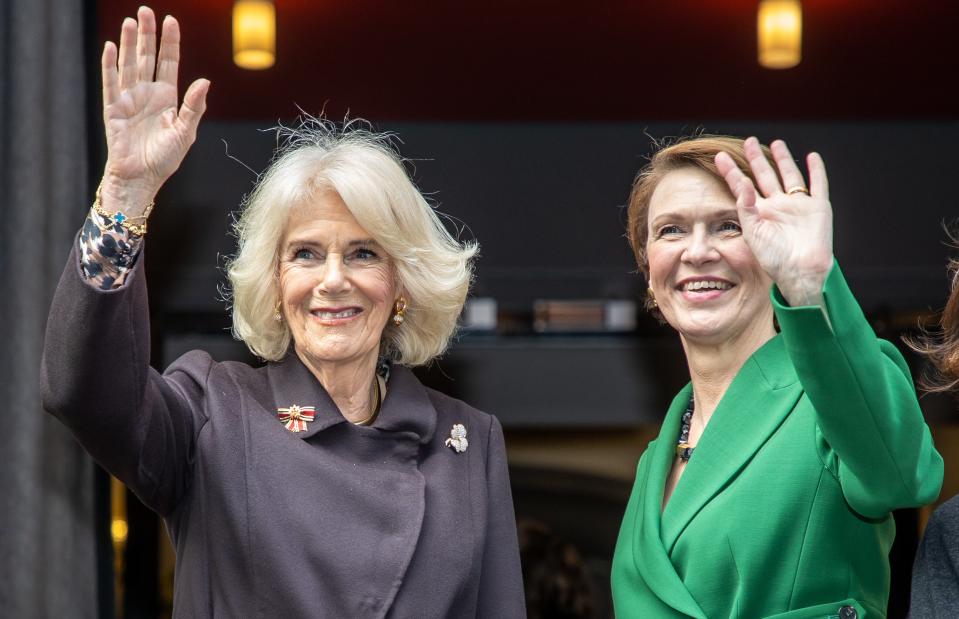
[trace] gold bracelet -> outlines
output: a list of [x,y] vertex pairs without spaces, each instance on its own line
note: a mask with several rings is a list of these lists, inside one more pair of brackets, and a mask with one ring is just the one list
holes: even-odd
[[[155,205],[153,201],[146,207],[143,215],[134,217],[128,216],[120,211],[111,214],[104,210],[101,204],[101,198],[102,180],[96,191],[92,208],[95,212],[111,222],[112,226],[118,224],[137,236],[144,236],[147,232],[147,220]],[[134,223],[141,221],[143,223]]]

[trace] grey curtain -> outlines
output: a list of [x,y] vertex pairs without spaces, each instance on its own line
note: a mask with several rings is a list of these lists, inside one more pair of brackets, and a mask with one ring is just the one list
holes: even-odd
[[40,408],[38,383],[42,340],[49,302],[75,231],[79,228],[91,197],[88,180],[87,101],[88,76],[84,50],[84,0],[0,0],[0,278],[0,476],[0,614],[6,617],[96,617],[97,609],[92,462],[62,426]]

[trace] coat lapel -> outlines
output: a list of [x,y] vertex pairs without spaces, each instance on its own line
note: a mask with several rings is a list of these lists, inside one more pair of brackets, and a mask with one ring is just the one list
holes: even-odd
[[[275,432],[261,438],[264,444],[275,445],[280,441],[281,461],[299,463],[297,481],[304,489],[302,503],[315,508],[271,515],[271,525],[285,517],[288,530],[308,530],[304,522],[321,522],[324,530],[339,532],[335,535],[307,536],[301,543],[309,549],[310,560],[319,573],[329,569],[337,574],[323,579],[322,586],[314,584],[320,599],[324,591],[350,591],[346,599],[350,612],[333,613],[338,616],[383,617],[389,612],[409,567],[423,529],[426,507],[426,479],[419,467],[421,452],[434,436],[438,413],[427,391],[407,367],[393,367],[377,421],[369,427],[355,426],[347,422],[323,387],[293,351],[280,362],[269,364],[267,373],[275,407],[315,406],[315,417],[306,430],[295,433],[285,429],[273,409]],[[375,548],[378,559],[373,563],[360,558]],[[263,493],[272,498],[268,483]],[[270,545],[267,534],[261,542]]]
[[[302,362],[292,349],[281,361],[268,364],[267,369],[274,405],[271,412],[276,419],[277,427],[293,437],[307,439],[327,428],[346,421],[322,385]],[[285,429],[278,416],[278,408],[292,405],[316,407],[314,421],[307,423],[306,431],[294,432]]]
[[692,387],[688,384],[674,399],[663,423],[659,437],[652,447],[651,458],[639,492],[644,499],[636,515],[633,554],[636,566],[647,586],[663,601],[685,615],[700,618],[706,617],[680,579],[663,545],[661,535],[661,507],[665,483],[672,464],[681,416],[687,405]]
[[380,413],[372,428],[385,432],[393,432],[405,434],[420,444],[426,444],[433,438],[437,421],[437,412],[425,389],[409,368],[394,365],[391,372],[385,399],[383,401]]
[[[326,429],[346,420],[321,384],[292,350],[282,361],[268,364],[267,369],[274,405],[271,412],[277,420],[277,427],[295,437],[305,440]],[[391,372],[387,392],[377,419],[371,427],[381,431],[405,434],[419,444],[425,444],[434,437],[437,413],[425,389],[409,369],[401,366],[394,366]],[[306,431],[292,432],[284,428],[277,414],[280,407],[295,405],[316,407],[314,421],[307,423]]]
[[[803,392],[786,353],[782,336],[776,336],[754,353],[742,367],[717,407],[662,515],[662,543],[667,553],[671,553],[678,538],[692,519],[741,471],[784,421]],[[678,432],[678,418],[681,414],[675,401],[669,415],[675,427],[670,429],[674,438]],[[659,501],[649,501],[650,508],[660,509],[664,480],[665,476],[657,478]],[[658,465],[668,473],[673,455],[664,453]],[[689,393],[678,405],[685,406]]]

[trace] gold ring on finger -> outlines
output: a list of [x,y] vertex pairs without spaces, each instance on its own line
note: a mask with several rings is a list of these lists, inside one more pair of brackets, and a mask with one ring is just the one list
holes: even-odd
[[792,195],[797,193],[801,193],[809,195],[809,191],[806,187],[802,186],[794,186],[785,191],[787,195]]

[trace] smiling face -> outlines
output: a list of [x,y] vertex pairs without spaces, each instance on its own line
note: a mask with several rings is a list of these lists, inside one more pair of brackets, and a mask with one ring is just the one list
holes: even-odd
[[314,367],[326,363],[375,362],[378,355],[382,333],[391,315],[395,300],[399,296],[392,262],[386,253],[359,224],[338,194],[327,191],[318,193],[307,202],[292,209],[280,247],[279,281],[283,315],[289,326],[296,350],[305,363]]
[[698,168],[682,167],[665,174],[655,188],[649,206],[646,249],[649,267],[649,282],[659,308],[667,322],[676,329],[687,342],[718,344],[756,338],[762,341],[774,335],[773,313],[769,295],[772,280],[761,268],[742,236],[734,199],[721,180]]

